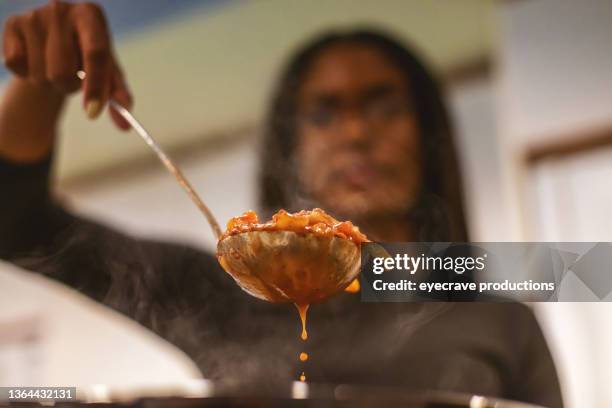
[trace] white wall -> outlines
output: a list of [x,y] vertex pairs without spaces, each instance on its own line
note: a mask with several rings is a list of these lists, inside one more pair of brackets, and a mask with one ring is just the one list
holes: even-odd
[[498,128],[495,106],[495,87],[494,79],[480,79],[467,82],[450,89],[449,101],[457,132],[457,141],[463,170],[466,207],[471,240],[477,242],[495,242],[508,240],[508,223],[506,203],[503,196],[503,187],[501,183],[501,161],[507,159],[499,150]]
[[[597,226],[610,224],[610,211],[600,211],[608,187],[591,177],[565,177],[565,182],[580,181],[580,188],[569,194],[583,194],[572,199],[582,200],[580,208],[570,209],[558,194],[559,188],[549,188],[570,172],[588,171],[588,167],[599,163],[600,179],[609,179],[610,168],[606,161],[590,161],[578,167],[563,167],[562,172],[550,173],[542,180],[540,171],[538,184],[529,186],[530,179],[523,162],[523,153],[530,145],[579,135],[612,123],[612,9],[612,3],[607,0],[535,0],[502,3],[499,8],[499,65],[498,102],[500,147],[508,159],[503,162],[502,172],[511,239],[520,240],[611,240],[612,233],[598,230]],[[537,311],[556,359],[568,407],[612,406],[612,397],[609,382],[612,361],[610,317],[612,310],[610,303],[578,304],[536,304]],[[534,197],[526,193],[535,191],[541,202],[556,204],[547,210],[559,211],[553,224],[528,217]],[[579,211],[583,221],[578,224],[563,221],[567,211]],[[552,217],[544,206],[534,213]]]
[[607,0],[589,0],[578,2],[571,0],[537,0],[533,1],[508,3],[499,8],[499,110],[500,148],[511,160],[504,161],[506,199],[510,205],[510,214],[512,218],[513,238],[519,240],[534,238],[525,236],[525,217],[523,213],[524,194],[523,187],[526,181],[522,160],[525,149],[532,144],[561,139],[612,124],[612,54],[609,49],[612,38],[612,4]]

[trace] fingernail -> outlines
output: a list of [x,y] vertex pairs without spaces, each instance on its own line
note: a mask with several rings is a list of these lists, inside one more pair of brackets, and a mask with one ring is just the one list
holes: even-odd
[[98,117],[102,111],[103,106],[100,101],[96,100],[92,100],[87,102],[85,110],[87,115],[89,119],[94,119]]

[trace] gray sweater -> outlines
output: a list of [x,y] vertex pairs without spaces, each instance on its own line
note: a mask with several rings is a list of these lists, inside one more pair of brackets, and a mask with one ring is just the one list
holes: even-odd
[[[561,392],[552,359],[541,331],[530,309],[518,303],[361,303],[358,294],[341,294],[322,304],[311,306],[308,319],[309,339],[305,342],[300,341],[300,322],[294,306],[265,303],[244,293],[220,267],[212,255],[183,245],[138,239],[71,214],[53,199],[49,187],[50,158],[31,165],[19,165],[0,160],[0,257],[64,283],[132,318],[186,352],[197,364],[206,378],[218,380],[238,380],[263,386],[293,380],[304,370],[309,381],[317,382],[399,386],[409,390],[435,389],[480,394],[530,402],[556,408],[562,406]],[[306,350],[311,357],[305,362],[299,362],[298,354]]]

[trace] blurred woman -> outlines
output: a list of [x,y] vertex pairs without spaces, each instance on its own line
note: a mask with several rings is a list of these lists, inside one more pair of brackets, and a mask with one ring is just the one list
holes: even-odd
[[430,73],[415,55],[388,36],[369,31],[357,31],[343,34],[334,33],[322,36],[305,47],[294,56],[280,82],[270,111],[262,164],[262,203],[269,213],[279,208],[296,209],[318,205],[332,212],[340,218],[351,219],[374,240],[399,241],[468,241],[462,200],[461,179],[447,112],[437,85]]

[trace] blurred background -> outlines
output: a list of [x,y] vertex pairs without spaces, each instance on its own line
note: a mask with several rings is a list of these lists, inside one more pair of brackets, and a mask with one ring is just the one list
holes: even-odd
[[[465,184],[469,227],[473,241],[612,241],[612,57],[612,3],[608,0],[513,0],[407,1],[344,0],[326,1],[138,0],[124,1],[101,0],[114,34],[117,52],[135,96],[135,115],[180,164],[221,222],[256,206],[256,176],[260,128],[271,88],[284,60],[301,43],[325,28],[359,25],[380,26],[419,48],[442,79],[456,126]],[[85,118],[79,97],[74,97],[67,112],[60,147],[56,154],[56,190],[77,211],[138,235],[160,237],[212,249],[215,242],[203,217],[134,133],[119,133],[106,118],[92,123]],[[612,392],[607,385],[612,373],[612,327],[608,322],[612,309],[607,303],[533,304],[553,352],[568,407],[612,406]],[[42,3],[43,1],[0,1],[0,19]],[[7,71],[1,71],[0,80],[7,81]]]

